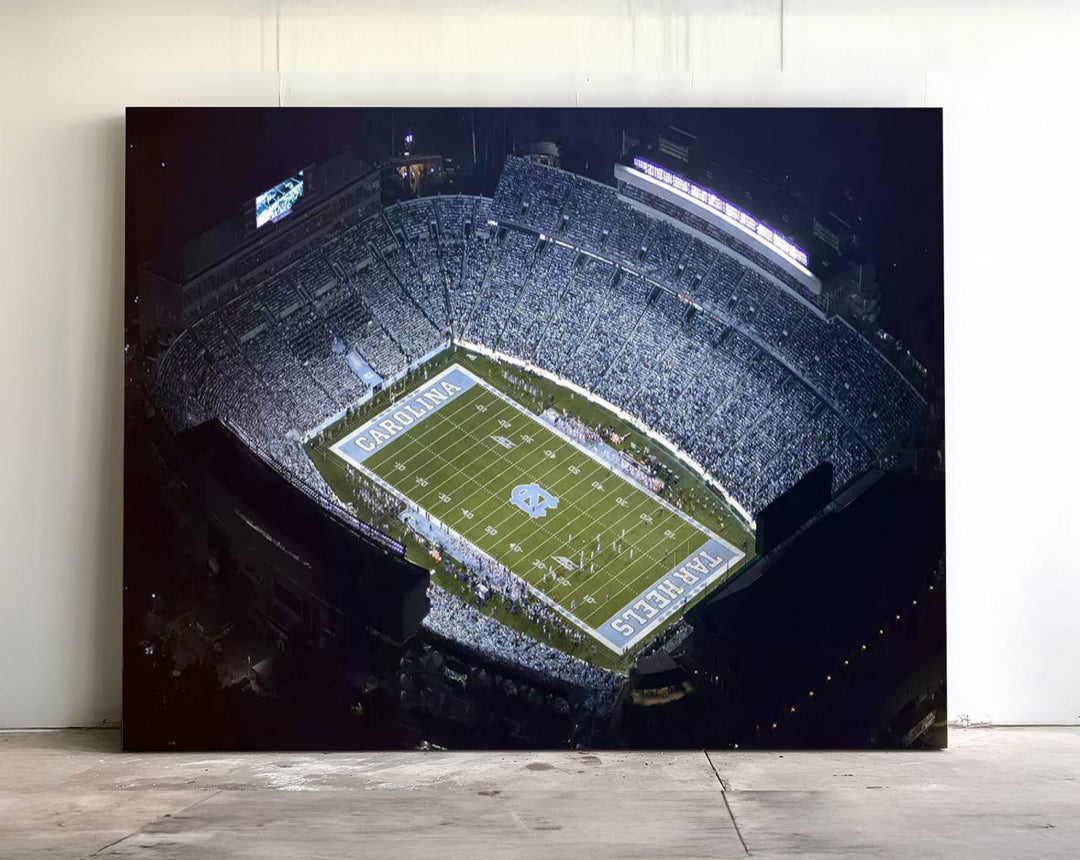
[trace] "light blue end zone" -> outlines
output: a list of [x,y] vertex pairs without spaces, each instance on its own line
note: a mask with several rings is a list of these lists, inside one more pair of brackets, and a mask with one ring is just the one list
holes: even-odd
[[338,456],[357,466],[478,384],[478,380],[457,365],[453,365],[403,397],[330,447]]
[[680,612],[689,602],[729,569],[744,555],[721,539],[710,538],[701,547],[659,578],[638,596],[634,598],[596,629],[597,634],[618,653],[623,653],[672,616]]

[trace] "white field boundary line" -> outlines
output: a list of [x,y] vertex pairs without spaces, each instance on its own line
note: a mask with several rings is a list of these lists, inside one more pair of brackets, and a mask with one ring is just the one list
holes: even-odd
[[[401,499],[410,507],[456,539],[470,546],[474,551],[522,583],[529,592],[609,649],[621,655],[650,633],[673,613],[674,609],[660,615],[620,648],[616,646],[589,624],[499,561],[406,495],[404,490],[395,487],[340,450],[343,444],[367,427],[373,425],[383,413],[381,412],[363,425],[345,436],[330,448],[338,456],[373,479],[377,484]],[[543,421],[513,399],[499,391],[464,367],[455,362],[424,383],[431,386],[456,369],[527,418],[552,433],[599,465],[609,473],[617,476],[646,500],[651,499],[698,531],[725,546],[734,554],[731,562],[713,576],[707,578],[700,592],[720,575],[730,569],[731,564],[741,560],[744,554],[734,546],[634,480],[548,422]],[[571,591],[576,594],[594,575],[590,575],[585,581]]]
[[720,482],[689,454],[634,416],[579,385],[530,362],[460,338],[454,338],[454,344],[496,360],[516,366],[547,379],[612,412],[673,453],[710,485],[716,488],[732,509],[743,519],[743,523],[752,531],[757,527],[752,517],[734,498]]

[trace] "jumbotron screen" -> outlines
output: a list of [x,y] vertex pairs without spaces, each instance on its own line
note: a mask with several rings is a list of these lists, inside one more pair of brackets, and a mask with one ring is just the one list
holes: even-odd
[[269,222],[276,222],[290,213],[293,206],[303,195],[304,188],[303,169],[292,176],[256,197],[255,208],[256,228],[260,228]]

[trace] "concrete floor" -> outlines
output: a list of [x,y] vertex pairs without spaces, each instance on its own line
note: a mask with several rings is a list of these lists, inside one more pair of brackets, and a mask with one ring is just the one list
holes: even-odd
[[368,857],[421,858],[531,858],[746,857],[1080,857],[1080,728],[998,728],[952,730],[949,751],[934,753],[630,753],[154,754],[120,754],[118,731],[0,732],[0,857],[311,858]]

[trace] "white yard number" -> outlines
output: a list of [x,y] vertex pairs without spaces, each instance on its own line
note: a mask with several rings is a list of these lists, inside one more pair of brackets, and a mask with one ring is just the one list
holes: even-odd
[[642,513],[640,516],[640,520],[648,524],[653,524],[653,519],[650,515]]
[[498,532],[494,527],[489,525],[485,527],[485,531],[488,535],[492,536],[496,536]]
[[549,449],[545,449],[543,453],[547,457],[552,459],[556,458],[556,454],[553,450]]
[[672,530],[668,529],[664,531],[664,536],[669,539],[675,539],[675,534]]
[[560,576],[557,579],[558,584],[562,586],[566,587],[570,585],[570,581],[566,577]]
[[440,502],[447,504],[451,503],[452,501],[451,497],[444,493],[440,493],[438,499],[439,497]]
[[580,470],[577,466],[572,465],[568,467],[568,470],[571,474],[578,475],[580,474]]
[[520,439],[527,444],[531,444],[534,440],[532,436],[528,434],[521,434]]
[[533,566],[535,569],[542,570],[546,570],[547,566],[544,562],[538,559],[534,559]]
[[462,514],[466,519],[471,520],[474,518],[474,514],[469,510],[462,508],[461,510]]
[[488,411],[486,405],[482,404],[476,404],[475,408],[479,412],[485,413]]
[[509,547],[512,552],[519,553],[523,551],[521,546],[514,542],[510,542]]
[[499,419],[498,424],[504,429],[508,429],[512,426],[510,422],[504,419]]
[[405,464],[401,462],[395,462],[395,469],[399,471],[404,471],[406,468]]
[[417,476],[415,480],[416,485],[423,487],[428,487],[428,482],[424,477]]
[[596,602],[595,598],[591,595],[586,595],[583,599],[585,603],[591,604],[595,604]]
[[628,507],[628,502],[622,497],[617,497],[615,500],[616,504],[622,507]]
[[593,481],[591,486],[595,490],[599,491],[603,491],[604,488],[601,482]]

